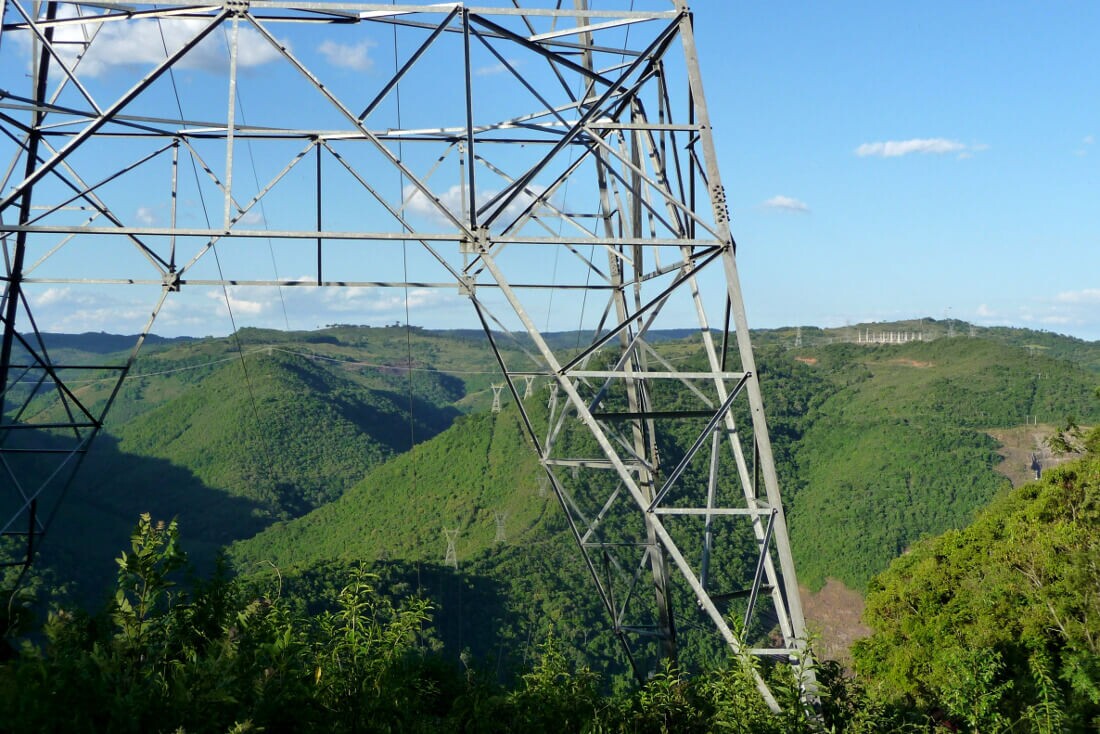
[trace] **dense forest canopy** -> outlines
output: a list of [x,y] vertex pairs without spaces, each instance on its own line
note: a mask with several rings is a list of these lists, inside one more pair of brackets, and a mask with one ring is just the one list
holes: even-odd
[[[384,718],[396,729],[471,727],[477,711],[493,711],[507,731],[559,723],[564,730],[791,731],[818,726],[813,718],[776,719],[749,702],[746,664],[697,634],[689,597],[682,596],[681,668],[661,671],[641,690],[632,681],[552,494],[547,492],[514,404],[489,412],[494,369],[481,334],[338,326],[315,332],[241,331],[242,355],[230,339],[155,340],[139,362],[85,468],[88,480],[73,487],[29,578],[4,614],[3,706],[21,717],[0,729],[115,729],[121,718],[191,731],[279,730],[278,720],[351,731]],[[1096,458],[1049,469],[1068,456],[1100,449],[1096,346],[1044,333],[984,330],[977,336],[884,345],[845,343],[841,330],[803,333],[798,349],[785,329],[757,333],[759,368],[800,580],[813,591],[831,577],[868,596],[866,620],[874,634],[855,648],[855,679],[822,660],[823,718],[839,731],[936,730],[1086,731],[1097,725],[1097,577]],[[1043,481],[1013,491],[1004,475],[1005,449],[992,437],[1025,426],[1047,465]],[[763,671],[797,713],[799,684],[779,669]],[[684,365],[696,359],[671,332],[653,343]],[[61,349],[110,349],[110,339],[55,337]],[[672,431],[660,454],[672,466],[692,436]],[[87,696],[61,699],[57,681],[95,681]],[[393,656],[358,646],[361,634],[391,636]],[[458,569],[444,565],[445,529],[454,530]],[[334,671],[352,669],[357,690],[330,687]],[[741,633],[763,645],[771,631],[762,626]],[[144,521],[132,537],[134,519],[145,513],[179,525]],[[546,410],[544,392],[529,399],[528,411]],[[196,583],[186,580],[181,546],[187,550]],[[187,712],[197,707],[213,712],[204,723]],[[111,560],[129,542],[121,567]],[[684,481],[702,481],[693,467]]]

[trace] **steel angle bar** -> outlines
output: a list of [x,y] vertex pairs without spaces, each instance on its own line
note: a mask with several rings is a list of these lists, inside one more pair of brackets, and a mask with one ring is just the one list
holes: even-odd
[[477,39],[517,81],[521,83],[558,121],[562,126],[569,126],[570,123],[566,121],[560,112],[555,110],[551,104],[525,76],[519,73],[511,62],[504,56],[481,34],[474,31],[474,35]]
[[44,30],[23,8],[17,0],[12,0],[9,4],[25,19],[27,27],[34,35],[42,45],[43,50],[47,51],[72,84],[76,86],[80,93],[95,111],[96,115],[102,115],[103,111],[96,103],[94,99],[88,91],[65,62],[63,56],[55,48],[50,31],[53,27],[48,27]]
[[549,49],[546,45],[533,41],[514,32],[488,19],[487,14],[483,14],[474,12],[471,16],[471,20],[478,25],[489,30],[499,39],[512,41],[518,45],[544,57],[554,63],[591,81],[613,86],[611,80],[594,73],[589,69],[571,60],[561,53]]
[[768,518],[767,528],[761,543],[760,554],[751,587],[751,592],[744,617],[743,628],[748,629],[757,600],[765,570],[765,560],[770,552],[770,543],[778,510],[772,508]]
[[[255,11],[272,10],[293,10],[305,12],[351,13],[363,18],[367,16],[411,15],[442,14],[454,6],[464,4],[457,2],[439,2],[431,4],[339,2],[280,0],[251,0],[250,9]],[[480,15],[514,17],[520,16],[541,17],[573,17],[577,13],[573,10],[556,8],[519,8],[480,6],[469,6],[469,11]],[[595,18],[622,19],[675,19],[681,11],[589,10],[584,15]],[[107,9],[116,9],[129,13],[136,12],[143,3],[132,0],[76,0],[71,4]],[[156,6],[163,12],[175,8],[201,8],[220,9],[222,4],[212,5],[197,4],[188,0],[158,0]]]
[[[186,272],[191,268],[224,237],[230,236],[230,230],[250,209],[288,173],[301,162],[314,146],[312,141],[280,171],[247,207],[243,207],[232,197],[231,177],[223,184],[212,168],[185,137],[177,137],[192,157],[192,162],[197,161],[204,172],[224,196],[227,217],[222,230],[212,232],[207,242],[203,244],[192,258],[178,270],[179,274]],[[231,202],[240,214],[232,220],[228,220],[228,210]],[[185,233],[177,228],[171,228],[172,236]],[[228,155],[227,170],[231,171],[232,164],[231,155]]]
[[[546,452],[540,442],[522,401],[509,378],[508,383],[518,406],[525,427],[538,455],[543,458],[543,464],[574,539],[577,544],[590,575],[594,582],[599,596],[609,614],[614,618],[615,614],[614,600],[610,585],[605,586],[590,554],[581,539],[581,533],[576,521],[577,516],[587,523],[581,510],[577,507],[545,460]],[[475,298],[471,298],[477,314],[489,341],[492,350],[500,368],[507,375],[505,364],[479,302]],[[629,641],[616,629],[615,634],[620,643],[636,678],[640,675]]]
[[659,515],[670,515],[713,516],[745,516],[754,518],[771,515],[774,510],[770,507],[764,506],[751,508],[733,507],[658,507],[653,509],[653,513]]
[[[27,508],[31,507],[34,501],[10,465],[7,459],[7,454],[12,452],[8,449],[0,448],[0,464],[15,490],[23,501],[23,507],[16,512],[12,514],[4,528],[0,530],[0,536],[7,534],[8,529],[15,518]],[[42,529],[40,520],[37,524],[38,530]],[[6,440],[6,433],[4,437]]]
[[[716,239],[721,239],[720,233],[693,211],[690,206],[681,201],[667,188],[650,178],[645,170],[638,166],[597,135],[593,135],[593,141],[617,159],[632,172],[636,174],[655,191],[659,194],[669,207],[674,207],[676,211],[693,220],[697,225],[702,227]],[[684,235],[683,228],[670,225],[652,207],[647,204],[649,211],[661,221],[669,231]],[[629,186],[622,174],[609,165],[608,170],[625,185]]]
[[[683,236],[683,227],[671,225],[647,200],[638,198],[637,187],[632,183],[627,181],[624,175],[609,164],[605,164],[606,169],[612,176],[626,187],[631,194],[631,201],[639,202],[645,207],[649,214],[659,220],[666,230],[679,236]],[[628,161],[626,157],[617,151],[599,136],[592,136],[595,143],[609,152],[635,174],[651,186],[655,185],[648,177],[643,170]],[[620,131],[620,140],[622,140]]]
[[[559,68],[550,61],[548,66],[555,76],[562,88],[565,94],[572,100],[576,101],[576,96]],[[534,36],[535,32],[534,25],[531,20],[527,15],[522,15],[521,17],[524,24],[530,34]],[[519,0],[512,0],[514,5],[519,9]],[[557,23],[557,18],[553,18],[552,27],[556,27]]]
[[[49,376],[54,383],[58,391],[64,396],[61,400],[71,401],[88,420],[94,423],[99,423],[98,419],[87,409],[81,401],[68,387],[57,373],[54,367],[48,360],[44,360],[26,339],[23,335],[17,332],[12,327],[11,332],[15,340],[38,362],[40,366]],[[0,396],[6,396],[9,386],[0,384]],[[17,296],[22,299],[24,295],[20,292]],[[64,402],[67,410],[68,402]]]
[[[567,372],[576,366],[583,357],[595,351],[613,339],[633,322],[652,310],[661,306],[675,290],[679,289],[689,276],[681,275],[657,295],[624,318],[611,330],[600,337],[587,348],[584,354],[577,357],[568,362],[562,369]],[[721,253],[721,250],[709,253],[697,267],[696,271],[705,267],[716,260]]]
[[585,126],[595,131],[648,131],[655,132],[694,131],[699,129],[697,124],[681,123],[625,122],[610,120],[596,120]]
[[361,121],[365,120],[373,111],[389,94],[400,82],[426,51],[434,44],[436,40],[458,14],[461,7],[456,4],[448,15],[437,26],[427,38],[392,76],[382,89],[356,118]]
[[617,625],[637,634],[646,634],[642,630],[649,629],[654,636],[663,637],[666,632],[659,626],[655,625],[644,628],[634,626],[628,627],[623,624],[627,612],[630,607],[630,603],[634,597],[634,593],[642,576],[645,572],[653,554],[653,547],[647,544],[643,547],[643,551],[627,588],[626,597],[622,599],[620,616],[616,621]]
[[452,266],[426,239],[415,233],[415,228],[405,219],[401,210],[396,209],[354,168],[336,151],[325,141],[323,145],[360,185],[372,195],[409,233],[408,239],[416,239],[424,249],[454,277],[455,282],[447,285],[452,286],[456,283],[461,284],[465,282],[463,274]]
[[[693,378],[685,377],[683,373],[679,371],[654,348],[647,343],[643,345],[649,356],[651,356],[667,370],[669,374],[674,375],[680,380],[681,384],[699,398],[705,407],[714,408],[714,402],[693,382]],[[723,372],[716,373],[700,373],[700,379],[712,379],[716,376],[722,379],[740,379],[743,373],[737,372]]]
[[51,55],[56,63],[68,79],[75,87],[96,112],[97,116],[101,116],[103,112],[90,93],[80,81],[66,63],[64,58],[55,48],[51,31],[54,27],[49,25],[45,26],[38,25],[23,8],[18,0],[10,0],[11,7],[22,16],[26,23],[25,28],[30,30],[42,45],[44,51]]
[[457,219],[450,211],[421,180],[406,167],[403,162],[370,131],[363,124],[320,80],[260,23],[246,12],[245,17],[256,30],[313,85],[315,89],[328,99],[331,104],[383,154],[428,200],[434,203],[439,212],[462,232],[472,239],[473,235],[464,222]]
[[[82,439],[76,448],[70,449],[24,449],[20,450],[2,449],[3,453],[22,453],[29,452],[46,454],[51,453],[65,456],[47,477],[35,488],[28,491],[21,490],[22,495],[26,498],[22,506],[15,510],[0,529],[0,535],[6,534],[12,524],[21,514],[29,510],[31,503],[38,499],[63,471],[68,471],[72,475],[79,467],[87,453],[87,448],[95,432],[90,432],[89,436]],[[48,521],[40,525],[40,532],[44,532],[48,525]],[[5,468],[7,463],[5,459]]]
[[[685,372],[675,371],[658,371],[648,370],[643,372],[635,372],[630,374],[631,379],[642,380],[678,380],[682,382],[689,380],[708,380],[712,379],[741,380],[746,373],[733,371],[709,372],[689,371]],[[614,370],[572,370],[568,374],[573,377],[604,378],[621,378],[625,376],[623,372]],[[655,352],[646,344],[647,349],[651,355]]]
[[612,492],[602,507],[596,515],[591,521],[586,523],[586,530],[581,540],[584,543],[589,543],[592,536],[597,530],[620,495],[623,486],[620,483]]
[[[778,609],[785,609],[786,614],[781,614],[781,624],[787,624],[788,644],[793,646],[800,658],[808,702],[816,702],[816,682],[811,661],[805,652],[806,629],[786,525],[759,383],[758,379],[750,379],[747,388],[754,439],[759,447],[768,503],[777,510],[774,532],[785,594],[781,594],[778,588],[772,593]],[[727,234],[729,220],[724,191],[721,187],[709,116],[701,83],[692,27],[689,16],[682,21],[683,44],[695,117],[702,127],[698,137],[704,152],[706,174],[716,225],[723,234]],[[731,247],[723,256],[729,302],[736,329],[742,369],[756,374],[755,361],[750,342],[747,318],[744,309],[734,255]]]
[[[532,202],[510,224],[503,228],[501,236],[494,238],[497,243],[505,242],[509,232],[521,226],[525,219],[538,203],[548,207],[581,232],[588,238],[595,237],[594,233],[576,222],[552,205],[550,199],[557,191],[583,163],[587,157],[587,153],[582,153],[541,193],[536,194],[533,189],[526,187],[522,191],[532,196]],[[476,159],[495,173],[508,181],[510,185],[514,185],[517,180],[498,169],[480,154]],[[477,264],[477,257],[467,267],[467,271]],[[570,245],[571,252],[577,256],[584,258]],[[550,229],[543,224],[544,229],[553,234]],[[586,262],[589,266],[595,269],[594,265]],[[560,236],[554,239],[561,240]],[[601,277],[606,278],[601,272]]]
[[673,23],[669,26],[647,47],[645,54],[634,61],[616,81],[599,80],[609,85],[588,110],[583,111],[576,124],[551,149],[543,158],[518,179],[516,184],[508,188],[480,207],[478,211],[485,211],[494,206],[492,214],[485,221],[490,224],[496,220],[516,198],[521,190],[529,185],[533,180],[565,146],[582,132],[587,121],[604,111],[603,105],[621,88],[625,90],[625,95],[628,99],[644,81],[644,76],[633,85],[623,84],[635,70],[639,69],[650,55],[660,55],[677,33],[677,24]]
[[717,427],[718,423],[725,419],[733,403],[751,377],[751,373],[746,373],[725,399],[721,406],[708,423],[703,431],[686,453],[677,466],[669,475],[647,511],[652,511],[658,507],[674,486],[707,439]]
[[15,185],[9,194],[0,201],[0,213],[4,210],[28,189],[44,177],[107,123],[115,113],[122,109],[142,93],[159,77],[214,30],[228,16],[228,11],[221,11],[211,22],[201,29],[191,38],[127,91],[100,115],[73,137],[45,163],[31,171],[22,181]]
[[[57,18],[47,21],[37,20],[38,27],[55,27],[89,25],[99,25],[105,23],[165,17],[188,17],[209,18],[211,13],[215,13],[224,7],[223,3],[213,4],[191,4],[173,8],[156,8],[145,10],[139,10],[131,3],[108,5],[97,2],[70,1],[65,4],[81,7],[91,7],[109,11],[102,14]],[[7,30],[26,30],[26,23],[9,23],[2,27]],[[120,12],[109,12],[116,9]]]
[[[171,143],[118,170],[95,184],[88,185],[66,160],[59,165],[73,178],[72,182],[55,167],[51,173],[60,180],[69,188],[77,192],[74,196],[64,201],[61,207],[78,199],[86,200],[98,214],[88,219],[88,223],[102,216],[118,228],[125,228],[124,224],[95,192],[99,188],[119,178],[150,161],[172,147]],[[126,237],[162,276],[169,264],[138,237],[132,234]],[[68,236],[54,248],[47,252],[28,268],[24,270],[24,274],[32,272],[74,237],[75,233],[65,232]],[[29,220],[28,225],[47,217],[54,210],[50,209],[44,214]],[[41,143],[52,152],[57,153],[44,139]],[[38,161],[43,161],[42,156],[37,156]]]

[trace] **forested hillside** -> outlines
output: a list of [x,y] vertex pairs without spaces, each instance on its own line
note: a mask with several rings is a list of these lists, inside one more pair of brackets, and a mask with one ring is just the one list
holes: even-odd
[[[294,665],[344,649],[329,635],[344,603],[361,603],[383,612],[380,624],[427,618],[396,611],[433,608],[431,631],[406,652],[420,662],[391,672],[466,669],[484,685],[521,685],[515,674],[556,659],[555,685],[596,685],[577,665],[592,664],[620,698],[597,705],[597,688],[586,688],[587,721],[600,721],[600,709],[645,718],[652,699],[630,697],[628,671],[553,493],[542,490],[541,473],[507,392],[502,413],[488,411],[496,369],[482,334],[338,326],[315,332],[243,331],[231,339],[153,341],[135,366],[97,444],[51,529],[30,584],[41,597],[106,609],[126,629],[110,580],[118,568],[112,561],[142,511],[158,518],[178,517],[198,573],[206,576],[224,547],[239,578],[229,597],[213,586],[196,589],[195,614],[238,614],[262,648],[273,634],[295,641]],[[983,732],[1015,717],[1035,731],[1081,730],[1095,713],[1093,598],[1074,595],[1091,587],[1095,461],[1054,471],[1041,485],[1012,493],[998,470],[999,446],[989,433],[1026,428],[1039,438],[1065,426],[1067,415],[1085,427],[1100,423],[1091,345],[1033,332],[884,345],[847,343],[804,329],[802,348],[777,329],[759,335],[758,363],[800,580],[815,589],[831,576],[862,592],[871,581],[868,619],[876,633],[856,654],[862,675],[854,684],[825,675],[835,697],[828,715],[840,731],[878,731],[949,724]],[[893,601],[937,588],[972,588],[973,559],[1008,559],[1014,543],[1025,549],[1033,565],[996,571],[998,603],[982,612],[969,608],[981,595],[936,596],[946,616],[905,617]],[[730,696],[737,677],[721,671],[716,678],[660,678],[683,721],[716,722],[727,710],[708,696]],[[704,634],[693,603],[674,583],[681,662],[689,670],[723,670],[724,653]],[[97,637],[105,622],[95,622],[78,641],[54,639],[58,675],[88,675],[65,665],[129,665],[124,658],[82,657],[114,646]],[[434,700],[433,723],[466,721],[460,708],[499,694],[459,687]],[[119,342],[108,335],[54,336],[60,349],[112,355]],[[666,357],[686,367],[699,357],[670,333],[654,341]],[[347,595],[363,563],[385,596],[375,601]],[[279,680],[315,715],[330,690],[297,688],[293,676]],[[165,607],[164,635],[196,623],[188,603]],[[664,471],[676,464],[691,436],[671,432],[660,448]],[[716,589],[752,554],[731,537],[733,557],[713,575]],[[109,383],[92,374],[80,387],[88,400],[104,399]],[[8,630],[26,629],[25,601],[12,602]],[[918,637],[952,640],[946,648],[910,647]],[[526,403],[537,419],[545,410],[545,391]],[[272,700],[259,696],[252,715],[263,721]],[[453,534],[456,569],[446,562],[446,530]],[[524,344],[511,343],[506,359],[525,361]],[[760,626],[744,633],[763,645],[770,630]],[[506,715],[521,720],[530,711],[513,702]],[[995,503],[972,528],[962,531],[989,502]],[[967,712],[974,695],[989,705]],[[696,466],[681,481],[702,481]],[[175,702],[182,722],[191,703]],[[1053,607],[1063,629],[1043,616]],[[245,663],[229,677],[255,673]],[[566,347],[575,335],[552,336]],[[2,674],[32,675],[18,666]]]
[[970,731],[1096,732],[1100,719],[1100,457],[1094,456],[1050,471],[1045,478],[998,498],[972,525],[917,544],[871,583],[866,618],[875,633],[855,647],[856,668],[880,700],[899,708],[938,716]]
[[[510,401],[500,415],[488,413],[495,366],[481,333],[335,326],[313,333],[245,329],[233,338],[153,342],[136,365],[79,480],[53,526],[40,561],[81,598],[92,602],[110,575],[110,560],[140,512],[181,519],[199,568],[208,568],[219,550],[230,543],[235,566],[248,574],[277,568],[289,578],[321,579],[324,568],[378,561],[409,583],[413,575],[433,579],[441,607],[466,610],[440,627],[448,645],[475,646],[481,656],[505,638],[503,661],[546,620],[559,620],[566,644],[615,657],[612,640],[599,641],[603,622],[583,566],[573,549],[552,494],[540,494],[540,473]],[[833,576],[857,591],[921,537],[966,525],[975,511],[1005,489],[996,442],[986,432],[1039,421],[1035,431],[1050,430],[1070,414],[1085,426],[1100,422],[1093,391],[1098,379],[1082,362],[1053,358],[1054,347],[1080,355],[1089,352],[1071,340],[1027,333],[1052,345],[1044,350],[967,337],[894,345],[832,343],[795,349],[779,331],[760,333],[759,367],[800,579],[813,590]],[[670,333],[657,340],[659,349],[687,366],[695,357]],[[103,335],[87,335],[58,345],[104,352],[118,345]],[[492,608],[509,610],[491,636],[473,628]],[[456,531],[457,575],[441,566],[448,544],[443,530]],[[682,448],[675,437],[660,450],[671,468]],[[523,344],[513,343],[506,358],[523,361]],[[544,410],[545,393],[530,400],[530,410]],[[95,393],[104,383],[90,380],[82,389]],[[566,345],[574,334],[551,337]],[[506,539],[497,542],[498,519]]]
[[798,352],[831,383],[808,416],[807,427],[794,455],[799,486],[789,501],[792,542],[802,583],[817,589],[829,575],[840,579],[853,588],[862,589],[869,579],[920,537],[967,524],[976,509],[990,501],[1008,482],[993,470],[1000,460],[996,443],[985,431],[1037,421],[1049,427],[1071,416],[1090,424],[1100,420],[1100,406],[1093,395],[1097,375],[1071,363],[981,339],[959,338],[894,346],[836,345]]

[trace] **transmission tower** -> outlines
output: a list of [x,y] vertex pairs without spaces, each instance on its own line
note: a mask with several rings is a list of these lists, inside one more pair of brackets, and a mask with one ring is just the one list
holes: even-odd
[[507,513],[495,512],[496,532],[494,539],[494,543],[502,543],[506,542],[506,532],[505,525],[507,517]]
[[531,375],[526,375],[528,376],[524,376],[525,382],[525,386],[523,398],[526,400],[534,395],[534,391],[533,387],[535,379],[535,376]]
[[444,529],[443,532],[447,542],[447,546],[443,563],[445,566],[449,566],[454,569],[458,568],[457,556],[455,543],[460,532],[460,529]]
[[[9,158],[0,181],[0,233],[5,253],[0,360],[2,533],[25,539],[25,561],[41,538],[167,300],[201,305],[203,288],[233,289],[330,287],[429,292],[464,303],[489,343],[618,640],[640,679],[676,653],[680,634],[708,634],[733,653],[792,662],[813,697],[804,619],[730,230],[730,216],[696,50],[692,14],[684,0],[602,4],[488,0],[477,8],[447,3],[362,4],[287,0],[218,2],[103,0],[70,3],[6,0],[0,33],[1,153]],[[98,298],[110,287],[146,299],[136,310],[149,315],[127,356],[84,365],[65,362],[35,315],[60,299]],[[520,400],[518,387],[532,374],[552,383],[548,410],[531,411]],[[376,64],[367,76],[355,51],[392,43],[393,73]],[[655,336],[664,328],[682,333],[674,359]],[[277,260],[289,279],[259,269],[259,263]],[[138,39],[164,38],[160,58]],[[76,388],[89,373],[102,380],[95,391]],[[767,705],[778,707],[764,680],[756,684]],[[403,111],[399,98],[433,100]]]
[[491,410],[494,413],[501,413],[501,395],[504,385],[502,384],[493,384],[491,386],[493,393],[493,400]]

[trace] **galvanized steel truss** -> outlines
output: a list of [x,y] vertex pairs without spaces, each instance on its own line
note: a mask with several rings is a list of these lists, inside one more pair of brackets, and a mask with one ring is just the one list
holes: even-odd
[[[49,524],[39,502],[62,495],[125,380],[144,337],[119,364],[74,365],[54,360],[34,319],[29,289],[115,284],[144,286],[155,293],[145,335],[172,293],[204,285],[458,288],[475,308],[622,646],[640,675],[656,657],[676,658],[678,626],[710,628],[733,652],[791,661],[812,689],[801,606],[707,110],[695,51],[693,17],[683,1],[656,10],[592,9],[585,0],[480,7],[259,0],[64,3],[5,0],[0,44],[22,44],[30,66],[5,70],[0,99],[0,131],[11,156],[0,189],[0,224],[5,264],[0,382],[4,385],[0,461],[7,508],[3,531],[34,541]],[[319,26],[339,40],[356,39],[360,29],[399,29],[406,40],[390,74],[364,75],[355,85],[327,79],[334,73],[282,39],[289,27]],[[253,247],[271,240],[316,253],[310,278],[231,277],[207,264],[219,246]],[[222,64],[225,99],[193,117],[185,115],[173,71],[213,56]],[[366,264],[408,243],[428,259],[430,273],[371,279],[349,277],[329,254],[338,245]],[[537,325],[544,307],[551,321],[553,294],[597,303],[600,318],[566,348]],[[245,121],[240,87],[256,83],[245,67],[258,52],[286,79],[288,101],[264,100],[263,122]],[[171,194],[167,223],[149,223],[110,202],[120,192],[154,185]],[[140,27],[163,48],[112,67],[109,84],[89,66],[113,63],[96,49]],[[400,92],[440,95],[439,120],[422,126],[400,124]],[[290,227],[276,227],[255,213],[286,187],[301,211]],[[113,387],[90,404],[73,385],[88,368],[111,374]],[[72,272],[64,253],[92,247],[115,272]],[[685,312],[694,322],[679,353],[651,341],[657,329],[682,325]],[[715,588],[716,564],[741,562],[743,580],[733,588]],[[214,216],[188,217],[179,205],[183,196],[219,202]],[[260,149],[266,175],[244,184],[244,148]],[[331,211],[336,174],[342,194],[364,210],[360,219]],[[496,341],[515,337],[527,355],[523,364],[509,363]],[[751,551],[721,548],[746,532]],[[533,376],[551,387],[531,397]],[[758,676],[758,690],[774,708],[774,697]],[[28,413],[49,395],[56,407]],[[771,629],[771,644],[751,644]],[[225,58],[209,50],[219,37]]]

